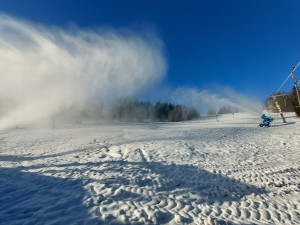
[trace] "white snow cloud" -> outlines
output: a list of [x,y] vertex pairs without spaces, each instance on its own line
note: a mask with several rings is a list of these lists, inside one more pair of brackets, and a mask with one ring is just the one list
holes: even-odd
[[128,31],[103,30],[95,31],[89,31],[76,28],[66,30],[36,24],[4,15],[0,15],[0,95],[9,97],[13,103],[5,116],[0,116],[0,129],[24,123],[29,123],[48,118],[55,113],[63,106],[68,106],[75,102],[92,101],[110,101],[121,96],[132,96],[150,87],[161,80],[166,71],[166,61],[163,54],[161,41],[153,35],[147,36]]
[[256,100],[255,97],[251,97],[241,94],[229,87],[225,87],[220,85],[212,85],[206,89],[202,89],[188,87],[184,87],[172,88],[162,87],[156,90],[152,96],[150,96],[152,102],[160,101],[165,102],[170,102],[174,104],[178,104],[185,105],[190,107],[194,107],[200,110],[201,115],[205,115],[208,110],[215,110],[217,114],[222,107],[226,107],[232,110],[238,109],[238,110],[256,114],[261,114],[262,106],[259,100]]
[[194,88],[178,88],[171,92],[170,99],[174,102],[178,104],[184,104],[188,106],[192,106],[198,108],[204,114],[211,109],[216,110],[217,114],[221,107],[227,107],[233,109],[231,110],[238,109],[244,111],[255,113],[260,113],[262,108],[261,104],[257,101],[253,100],[246,96],[237,92],[232,89],[228,87],[223,87],[219,86],[217,91],[213,92],[213,91],[207,89],[203,90],[199,90]]

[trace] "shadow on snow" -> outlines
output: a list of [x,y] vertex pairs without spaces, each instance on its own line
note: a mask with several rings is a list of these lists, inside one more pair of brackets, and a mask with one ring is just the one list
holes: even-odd
[[[159,162],[131,162],[119,160],[121,161],[110,161],[94,163],[74,163],[58,165],[44,166],[37,166],[0,169],[1,178],[0,193],[0,221],[7,223],[14,222],[24,223],[30,218],[31,223],[36,223],[44,221],[62,224],[68,224],[75,222],[84,223],[89,220],[91,216],[88,210],[93,207],[115,202],[135,201],[143,205],[150,203],[159,208],[162,201],[167,199],[171,195],[177,196],[180,195],[185,199],[182,204],[190,206],[192,202],[198,204],[206,203],[210,205],[216,202],[233,201],[239,201],[244,196],[252,194],[260,195],[259,194],[267,193],[266,189],[256,187],[225,176],[221,174],[210,173],[208,171],[187,165],[183,165],[167,164]],[[88,196],[96,198],[98,194],[87,191],[86,185],[90,184],[93,182],[103,186],[112,190],[112,194],[108,195],[100,201],[96,202],[91,202],[87,207],[83,203]],[[54,174],[64,172],[71,178],[74,172],[81,174],[81,178],[76,180],[64,178],[51,177],[35,173],[23,172],[28,169],[43,169],[43,172]],[[167,223],[173,219],[174,215],[169,212],[163,214],[160,223]],[[108,219],[115,224],[123,224],[111,215]],[[151,190],[151,195],[147,192],[143,192],[132,191],[132,188],[139,188],[147,191]],[[100,212],[95,224],[103,222]],[[217,221],[221,224],[233,224],[229,221]],[[185,218],[187,223],[192,222],[192,218]],[[114,192],[121,187],[123,187],[122,191]],[[98,175],[99,179],[92,178]]]
[[25,172],[18,168],[0,168],[0,224],[66,224],[70,224],[76,220],[79,224],[83,224],[89,220],[88,209],[87,207],[83,206],[82,201],[85,195],[81,180],[61,179],[63,178],[52,177],[29,172]]

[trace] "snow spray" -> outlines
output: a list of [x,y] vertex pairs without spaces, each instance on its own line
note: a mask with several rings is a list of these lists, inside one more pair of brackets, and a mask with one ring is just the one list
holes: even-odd
[[0,97],[9,99],[9,103],[0,115],[0,129],[6,128],[20,124],[25,124],[47,119],[51,120],[52,115],[63,107],[67,107],[77,102],[94,101],[106,102],[122,96],[131,96],[143,91],[160,80],[166,73],[166,61],[162,49],[162,42],[153,34],[137,34],[131,31],[118,31],[110,29],[99,30],[95,32],[74,28],[65,30],[53,27],[47,27],[4,15],[0,15]]
[[234,113],[239,111],[248,112],[255,114],[260,115],[262,106],[258,101],[252,100],[248,97],[237,92],[228,87],[223,87],[219,93],[214,93],[209,90],[200,90],[193,88],[180,88],[176,89],[171,92],[170,97],[172,101],[178,104],[184,104],[191,107],[195,107],[199,109],[202,114],[206,114],[210,110],[212,109],[216,112],[212,114],[218,115],[221,109],[225,107],[234,115]]

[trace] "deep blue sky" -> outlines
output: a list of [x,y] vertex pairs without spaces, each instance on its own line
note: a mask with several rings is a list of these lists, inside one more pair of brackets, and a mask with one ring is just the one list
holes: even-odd
[[[168,59],[169,69],[165,83],[173,88],[180,87],[191,87],[206,88],[215,84],[229,86],[242,93],[257,96],[262,102],[271,92],[275,92],[290,72],[292,67],[300,61],[300,0],[283,0],[213,0],[199,1],[127,0],[109,0],[105,1],[79,0],[53,0],[49,1],[33,0],[0,0],[0,12],[48,25],[67,27],[71,24],[75,24],[79,27],[92,29],[105,26],[117,28],[129,28],[135,30],[154,29],[164,43],[166,55]],[[285,85],[285,90],[292,89],[292,80]],[[295,73],[300,79],[300,68]]]

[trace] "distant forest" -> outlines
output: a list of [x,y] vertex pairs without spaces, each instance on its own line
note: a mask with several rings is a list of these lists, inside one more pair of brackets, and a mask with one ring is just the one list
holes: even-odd
[[104,120],[114,122],[114,121],[127,122],[151,122],[149,121],[164,122],[166,121],[171,122],[178,122],[182,121],[195,119],[200,117],[200,112],[196,108],[192,108],[181,105],[176,105],[168,103],[164,103],[158,102],[154,105],[150,102],[146,102],[133,100],[124,99],[120,99],[111,105],[95,104],[90,104],[82,106],[79,109],[78,106],[73,106],[66,108],[62,109],[55,117],[59,120],[60,119],[65,120],[66,118],[77,123],[89,121],[93,122],[102,121]]
[[296,116],[300,116],[300,109],[297,94],[297,90],[300,96],[300,91],[293,87],[292,91],[288,92],[289,93],[283,92],[279,92],[271,94],[267,99],[265,103],[267,109],[272,112],[278,112],[278,109],[276,108],[274,100],[272,96],[276,96],[277,101],[280,107],[283,112],[294,112],[298,115]]

